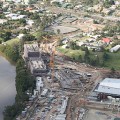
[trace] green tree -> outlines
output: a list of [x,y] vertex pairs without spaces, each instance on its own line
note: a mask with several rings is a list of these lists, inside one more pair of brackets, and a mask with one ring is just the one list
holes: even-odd
[[109,59],[109,54],[105,52],[103,54],[103,60],[105,61]]
[[0,34],[0,37],[3,38],[3,42],[5,42],[10,39],[11,35],[11,32],[9,31],[2,31],[4,32]]
[[30,34],[25,34],[22,39],[24,41],[31,41],[35,40],[35,36],[34,36]]
[[112,67],[111,69],[111,73],[114,74],[116,70],[114,70],[116,69]]
[[23,18],[19,20],[19,23],[25,25],[26,25],[26,20]]
[[57,29],[57,34],[60,34],[60,29]]
[[15,120],[15,118],[19,113],[20,115],[20,113],[23,108],[23,104],[17,103],[11,106],[7,106],[4,111],[3,113],[4,115],[4,120]]

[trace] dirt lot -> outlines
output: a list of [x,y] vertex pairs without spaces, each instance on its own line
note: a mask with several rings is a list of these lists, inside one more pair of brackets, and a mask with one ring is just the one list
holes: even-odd
[[91,111],[90,109],[86,115],[84,120],[114,120],[115,116],[118,116],[116,115],[111,112],[106,112],[98,110],[91,109]]

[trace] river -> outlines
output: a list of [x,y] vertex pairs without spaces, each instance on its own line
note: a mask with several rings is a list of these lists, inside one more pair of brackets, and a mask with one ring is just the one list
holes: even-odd
[[15,78],[16,74],[15,70],[15,66],[11,65],[9,61],[4,58],[5,57],[0,56],[0,120],[3,120],[3,115],[4,107],[8,105],[12,105],[15,101],[16,90],[15,87]]

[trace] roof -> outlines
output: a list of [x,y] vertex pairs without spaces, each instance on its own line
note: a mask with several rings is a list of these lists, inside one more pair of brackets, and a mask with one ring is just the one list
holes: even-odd
[[36,77],[36,86],[43,87],[43,82],[41,77]]
[[120,95],[120,79],[110,78],[105,78],[99,85],[95,90],[95,91],[109,94]]
[[102,86],[106,86],[115,88],[119,88],[120,90],[120,79],[112,78],[106,78],[99,84]]
[[115,50],[115,52],[119,50],[120,49],[120,45],[117,45],[110,49],[110,52],[114,52]]
[[35,60],[30,60],[30,65],[35,69],[46,69],[46,65],[45,65],[43,60],[41,59],[37,59]]
[[65,120],[66,116],[66,114],[58,114],[56,118],[54,119],[57,120]]
[[109,43],[111,40],[108,38],[103,38],[102,41],[106,43]]
[[37,43],[33,43],[35,44],[24,44],[24,49],[25,49],[30,52],[39,52],[39,48]]

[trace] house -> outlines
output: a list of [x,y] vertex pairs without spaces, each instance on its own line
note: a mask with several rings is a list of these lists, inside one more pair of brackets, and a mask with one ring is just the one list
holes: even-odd
[[51,3],[52,4],[55,2],[62,4],[64,1],[65,0],[52,0]]
[[66,44],[62,46],[63,49],[67,48],[67,45]]
[[34,21],[32,20],[27,20],[26,23],[30,26],[32,26],[34,23]]
[[0,24],[2,24],[8,21],[5,19],[0,19]]
[[67,44],[69,42],[69,38],[66,38],[62,39],[62,44]]
[[77,42],[75,43],[79,46],[84,46],[86,44],[84,42],[80,41],[81,42]]
[[108,38],[103,38],[102,41],[104,43],[108,44],[112,41]]
[[25,18],[28,16],[24,15],[21,15],[13,13],[9,13],[11,14],[4,15],[8,18],[14,20]]
[[102,13],[106,14],[104,15],[109,15],[111,11],[111,9],[104,8],[102,11]]
[[21,39],[26,35],[22,34],[19,34],[17,37],[20,39]]

